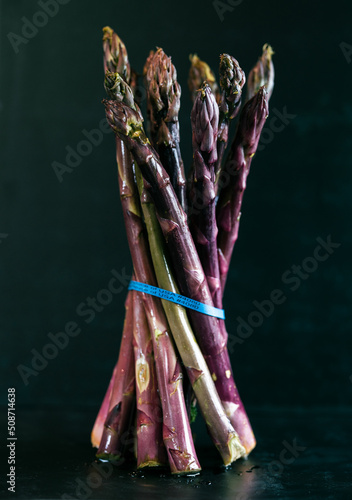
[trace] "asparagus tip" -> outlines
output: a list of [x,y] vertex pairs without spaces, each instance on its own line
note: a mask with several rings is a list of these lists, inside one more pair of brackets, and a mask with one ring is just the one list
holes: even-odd
[[220,55],[220,63],[219,67],[220,79],[220,85],[222,92],[220,105],[220,109],[224,116],[232,120],[237,114],[240,108],[242,93],[242,89],[246,81],[245,73],[241,68],[237,60],[232,56],[226,53]]
[[266,42],[263,46],[262,50],[265,55],[266,58],[270,61],[272,57],[275,53],[271,46],[267,43]]
[[192,140],[195,148],[202,152],[209,154],[208,161],[210,163],[217,161],[217,153],[216,146],[218,127],[219,113],[219,109],[214,96],[208,83],[204,81],[202,86],[198,91],[191,113],[192,136]]
[[204,81],[207,81],[214,95],[218,98],[219,91],[215,76],[208,64],[200,59],[197,54],[190,54],[189,58],[191,65],[189,72],[188,82],[188,86],[191,93],[192,100],[196,99],[196,93]]
[[126,48],[125,45],[120,38],[114,31],[111,27],[105,26],[103,29],[103,40],[104,62],[104,66],[105,72],[108,70],[112,72],[118,72],[129,83],[131,75],[131,70]]
[[175,66],[172,63],[171,57],[167,56],[161,47],[157,47],[156,52],[151,52],[147,59],[144,69],[146,83],[148,91],[148,95],[152,109],[156,121],[162,116],[163,120],[168,122],[177,120],[180,104],[180,99],[181,91],[180,86],[177,81],[177,74]]
[[262,54],[259,58],[256,64],[252,69],[249,74],[248,79],[248,83],[247,98],[249,99],[258,91],[261,86],[265,85],[267,90],[269,100],[273,91],[274,85],[274,66],[272,60],[272,56],[274,52],[271,46],[267,43],[262,46]]
[[106,26],[102,28],[103,34],[103,41],[105,41],[111,39],[112,35],[113,35],[113,31],[111,27],[110,26]]

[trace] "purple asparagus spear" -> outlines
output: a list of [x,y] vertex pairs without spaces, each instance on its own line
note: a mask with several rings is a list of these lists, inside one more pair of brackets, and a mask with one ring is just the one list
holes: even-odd
[[177,75],[175,66],[171,63],[171,57],[168,57],[160,47],[156,52],[149,56],[146,62],[144,70],[148,97],[148,107],[152,141],[156,150],[165,169],[170,177],[173,187],[184,210],[187,211],[186,194],[186,185],[183,162],[181,157],[178,115],[180,107],[181,88],[177,80]]
[[[108,415],[110,406],[119,405],[120,401],[125,390],[124,384],[120,384],[120,380],[123,380],[120,375],[121,367],[127,364],[129,366],[133,359],[133,352],[130,345],[124,340],[126,335],[124,334],[120,349],[119,357],[102,404],[93,427],[91,438],[92,443],[94,447],[99,448],[100,443],[104,427],[104,423]],[[131,71],[127,53],[125,46],[121,40],[110,27],[104,27],[103,32],[104,70],[111,76],[106,78],[105,85],[106,90],[110,98],[114,98],[113,86],[115,82],[113,78],[114,73],[109,72],[118,70],[128,78],[131,76]],[[123,446],[121,442],[121,437],[128,429],[124,428],[118,429],[119,422],[123,422],[125,426],[129,421],[128,415],[121,415],[121,413],[129,411],[129,407],[120,405],[119,417],[116,421],[117,425],[113,432],[119,436],[115,445],[117,456],[122,453]],[[111,396],[114,387],[114,401],[111,401]],[[129,303],[130,299],[128,297],[125,303]],[[124,328],[131,324],[128,321]],[[116,391],[116,387],[120,388]],[[130,339],[132,342],[132,335]]]
[[[97,453],[98,458],[118,461],[122,456],[126,442],[127,433],[130,426],[135,402],[135,376],[134,371],[132,339],[133,321],[132,296],[129,294],[126,301],[126,313],[118,363],[116,369],[116,377],[114,377],[110,395],[108,412],[104,424],[103,431],[99,440],[99,447]],[[98,436],[94,443],[98,444]]]
[[[203,61],[195,54],[189,56],[191,64],[188,79],[188,86],[193,104],[202,86],[205,82],[209,85],[214,96],[217,102],[220,103],[220,96],[219,87],[216,81],[216,78],[213,72],[207,63]],[[190,167],[187,178],[187,199],[190,200],[190,192],[192,188],[194,173],[194,165],[192,161],[191,169]]]
[[251,99],[258,91],[264,84],[267,92],[267,98],[269,102],[274,86],[274,66],[272,60],[272,56],[274,52],[272,48],[269,44],[265,44],[262,50],[262,54],[259,58],[255,66],[253,67],[248,76],[247,89],[247,100]]
[[217,304],[221,302],[221,290],[217,252],[217,229],[215,213],[215,191],[214,187],[215,175],[215,167],[217,160],[217,141],[219,114],[219,108],[208,84],[204,83],[195,100],[191,114],[193,154],[193,176],[190,193],[190,211],[189,211],[191,231],[208,284],[213,302]]
[[237,130],[228,159],[224,166],[223,170],[226,175],[228,180],[227,185],[221,189],[217,205],[218,243],[221,283],[223,292],[225,285],[234,245],[237,239],[241,212],[242,201],[250,168],[251,162],[257,148],[261,132],[268,115],[268,102],[265,87],[261,87],[257,93],[245,104],[241,112]]
[[204,82],[208,83],[218,103],[220,100],[220,94],[218,85],[216,81],[216,78],[213,72],[207,63],[203,61],[195,54],[193,56],[192,53],[189,57],[191,64],[189,72],[188,81],[188,85],[191,96],[193,103],[196,98],[199,90]]
[[[191,205],[194,211],[190,217],[192,231],[198,252],[205,274],[215,307],[222,309],[222,294],[218,256],[217,239],[218,230],[216,220],[215,190],[214,183],[215,174],[214,169],[217,159],[217,141],[218,107],[208,85],[204,84],[196,99],[191,113],[193,149],[194,153],[194,177],[190,194],[191,200],[195,198],[195,203]],[[231,395],[233,400],[238,407],[233,413],[231,422],[236,430],[237,428],[247,452],[255,447],[255,440],[250,423],[236,388]],[[219,320],[222,343],[226,345],[228,336],[224,320]],[[226,379],[218,382],[217,387],[220,394],[227,394]],[[226,365],[231,366],[227,351],[224,347],[223,355]],[[231,404],[227,407],[234,408]]]
[[118,72],[126,82],[130,83],[131,74],[131,70],[126,48],[123,42],[113,30],[109,26],[103,27],[103,40],[104,62],[104,74],[107,71],[114,72]]
[[133,340],[135,363],[136,393],[137,407],[136,429],[137,439],[137,468],[149,467],[153,467],[167,464],[166,452],[162,436],[162,412],[160,398],[158,393],[152,343],[150,332],[141,297],[134,290],[133,295]]
[[109,383],[108,388],[105,395],[97,416],[91,433],[91,442],[93,447],[97,448],[99,447],[104,428],[104,424],[108,414],[109,410],[109,404],[113,386],[116,384],[116,379],[121,355],[122,359],[121,347],[120,349],[120,355],[117,362],[114,368],[112,376]]
[[236,117],[240,109],[241,105],[242,89],[246,81],[244,72],[240,67],[237,60],[233,57],[227,54],[220,55],[220,67],[219,65],[220,79],[221,97],[219,107],[219,121],[217,145],[217,150],[218,156],[215,171],[216,193],[217,191],[217,181],[221,168],[223,156],[228,142],[229,129],[231,121]]

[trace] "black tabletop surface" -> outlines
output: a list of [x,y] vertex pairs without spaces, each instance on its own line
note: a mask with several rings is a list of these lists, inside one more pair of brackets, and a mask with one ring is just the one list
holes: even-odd
[[[197,453],[203,468],[199,475],[187,477],[172,477],[167,470],[149,471],[137,471],[132,464],[117,468],[96,461],[89,440],[89,433],[95,413],[92,409],[73,411],[55,408],[40,410],[19,410],[17,417],[16,467],[16,494],[8,492],[2,472],[1,498],[42,499],[89,499],[93,500],[122,498],[128,500],[149,498],[158,499],[222,499],[249,500],[259,498],[268,499],[319,498],[334,499],[352,498],[352,454],[350,448],[352,433],[352,410],[333,410],[321,409],[299,410],[277,409],[253,409],[250,413],[258,443],[256,448],[247,460],[240,460],[227,469],[222,468],[219,456],[203,431],[203,424],[199,417],[195,428]],[[5,411],[2,411],[2,429],[5,429]]]

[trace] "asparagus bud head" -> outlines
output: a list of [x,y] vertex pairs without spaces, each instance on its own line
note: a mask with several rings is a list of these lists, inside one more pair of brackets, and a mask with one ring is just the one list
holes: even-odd
[[154,113],[166,122],[170,122],[178,119],[178,114],[180,107],[181,88],[177,81],[177,74],[175,66],[171,63],[171,57],[168,57],[162,49],[159,47],[155,53],[151,53],[147,60],[146,66],[147,70],[145,75],[148,89],[148,93]]
[[199,149],[201,153],[205,153],[209,155],[208,164],[216,162],[217,158],[217,138],[219,115],[219,109],[214,96],[208,83],[204,82],[202,88],[199,90],[191,112],[192,136],[193,143],[196,149]]
[[189,57],[191,64],[189,73],[188,82],[189,89],[191,93],[192,99],[194,101],[197,95],[198,90],[202,85],[205,80],[210,87],[214,95],[218,97],[219,90],[214,73],[206,62],[202,61],[196,54],[192,55],[192,53]]
[[120,74],[125,81],[130,81],[131,71],[130,64],[128,58],[126,47],[122,41],[114,31],[109,26],[103,27],[103,40],[104,62],[104,67],[105,73],[108,69],[111,72],[116,72]]
[[219,68],[220,78],[220,86],[222,91],[222,95],[220,105],[220,110],[228,119],[232,119],[237,113],[241,103],[242,89],[246,81],[245,74],[239,65],[238,61],[233,57],[227,54],[222,54],[220,57],[220,64]]
[[265,44],[262,50],[262,54],[257,63],[250,72],[248,76],[248,87],[247,98],[249,99],[265,84],[268,96],[268,101],[272,95],[274,84],[274,68],[272,60],[272,56],[274,52],[272,48],[269,44]]
[[258,90],[258,91],[245,105],[242,110],[239,128],[239,133],[242,138],[244,150],[247,157],[253,156],[257,148],[261,132],[269,113],[268,104],[268,94],[264,85]]

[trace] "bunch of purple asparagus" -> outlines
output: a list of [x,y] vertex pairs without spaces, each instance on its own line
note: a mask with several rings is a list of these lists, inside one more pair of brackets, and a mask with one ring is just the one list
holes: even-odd
[[[146,90],[148,137],[143,126],[143,117],[137,101],[138,75],[131,69],[125,45],[110,27],[103,29],[105,88],[109,100],[103,100],[108,122],[115,133],[120,196],[133,267],[133,280],[184,296],[211,307],[222,309],[222,300],[232,252],[237,239],[243,196],[250,167],[268,112],[268,102],[273,89],[274,75],[271,46],[265,45],[261,56],[249,75],[247,86],[247,99],[242,106],[245,75],[235,58],[227,54],[220,55],[219,86],[210,67],[196,56],[192,56],[188,83],[193,103],[191,115],[193,160],[186,180],[180,146],[179,115],[181,90],[172,60],[159,48],[147,58],[143,73]],[[169,465],[172,474],[194,473],[201,470],[194,444],[190,425],[194,407],[198,405],[213,441],[226,465],[249,454],[256,444],[251,426],[234,381],[227,345],[227,333],[224,320],[139,291],[129,290],[125,304],[126,313],[118,360],[93,428],[91,438],[99,459],[120,463],[127,457],[135,456],[138,468]],[[237,115],[237,127],[228,155],[225,160],[230,128]]]

